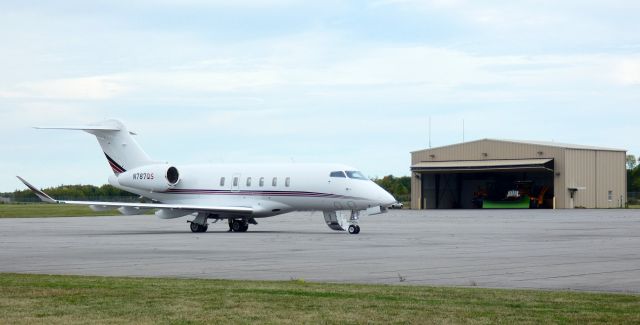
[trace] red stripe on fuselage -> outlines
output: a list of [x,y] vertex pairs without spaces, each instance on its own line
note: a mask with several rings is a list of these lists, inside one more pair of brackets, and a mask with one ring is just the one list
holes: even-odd
[[194,194],[207,195],[242,196],[263,196],[294,197],[317,198],[334,198],[358,200],[366,200],[363,198],[326,193],[295,191],[253,191],[247,190],[243,191],[237,190],[215,190],[193,189],[171,189],[163,193],[168,194],[187,194],[194,195]]

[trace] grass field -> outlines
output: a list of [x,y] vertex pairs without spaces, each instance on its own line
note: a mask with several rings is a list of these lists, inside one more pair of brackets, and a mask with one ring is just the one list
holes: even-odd
[[89,216],[102,216],[119,215],[119,212],[114,210],[109,211],[97,212],[92,211],[88,206],[57,204],[32,203],[34,204],[0,204],[0,218],[18,218],[41,217],[66,217]]
[[634,295],[569,292],[561,292],[405,286],[326,284],[306,283],[302,281],[278,282],[137,278],[115,278],[66,276],[0,274],[0,323],[13,324],[77,324],[81,323],[104,324],[134,323],[139,324],[267,323],[278,324],[323,323],[333,324],[358,323],[437,323],[451,324],[460,323],[484,324],[488,323],[523,324],[574,323],[640,324],[640,296]]

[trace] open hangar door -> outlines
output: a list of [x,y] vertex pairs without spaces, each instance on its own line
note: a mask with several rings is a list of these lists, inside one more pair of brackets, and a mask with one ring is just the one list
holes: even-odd
[[524,160],[494,160],[470,161],[423,162],[411,167],[420,176],[422,185],[420,205],[422,209],[463,209],[486,208],[553,208],[554,186],[554,172],[553,159],[528,159]]

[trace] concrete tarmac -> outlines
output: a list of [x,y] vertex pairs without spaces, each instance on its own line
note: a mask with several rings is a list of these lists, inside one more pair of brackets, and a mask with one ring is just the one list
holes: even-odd
[[260,226],[251,226],[248,233],[227,233],[226,221],[210,225],[208,233],[194,234],[189,231],[186,219],[160,220],[152,216],[134,216],[30,219],[0,219],[0,272],[53,274],[271,280],[300,279],[325,282],[444,285],[513,288],[562,289],[640,293],[640,210],[537,210],[409,211],[405,210],[361,218],[362,232],[357,236],[327,229],[321,213],[295,213],[259,220]]

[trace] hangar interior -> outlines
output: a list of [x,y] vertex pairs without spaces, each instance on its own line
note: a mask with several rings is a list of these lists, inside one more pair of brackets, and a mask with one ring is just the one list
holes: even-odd
[[[467,166],[461,167],[462,162],[447,162],[448,168],[443,164],[428,165],[424,163],[415,167],[413,171],[419,171],[422,182],[423,201],[420,208],[427,209],[465,209],[482,208],[486,201],[508,203],[508,207],[518,203],[523,204],[530,204],[530,207],[541,208],[553,208],[554,186],[554,178],[553,159],[541,159],[539,160],[523,160],[516,165],[512,162],[491,162],[495,166],[481,166],[487,161],[475,162],[465,162]],[[525,196],[529,197],[529,202],[521,200]]]
[[433,209],[468,209],[481,208],[486,200],[494,202],[505,201],[516,201],[516,195],[513,200],[508,199],[510,192],[513,196],[514,190],[518,192],[517,199],[524,195],[528,196],[533,207],[540,208],[553,208],[553,169],[536,168],[527,170],[505,170],[487,169],[444,171],[425,170],[420,174],[422,178],[423,206],[420,208]]
[[412,152],[412,187],[411,208],[416,209],[533,208],[611,208],[620,207],[626,196],[626,177],[625,164],[626,150],[547,142],[483,139],[470,142]]

